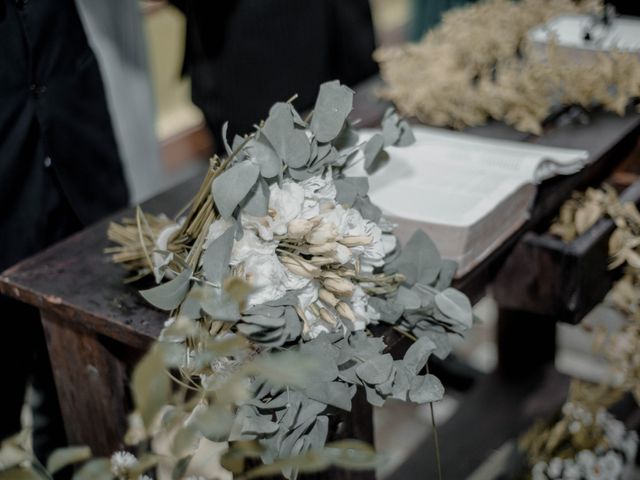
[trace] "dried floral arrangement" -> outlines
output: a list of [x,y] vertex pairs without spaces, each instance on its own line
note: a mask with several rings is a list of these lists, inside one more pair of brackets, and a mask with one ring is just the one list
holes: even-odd
[[624,268],[624,273],[621,279],[616,282],[605,300],[605,304],[621,313],[625,319],[624,324],[613,329],[604,325],[595,325],[595,347],[610,360],[617,386],[632,392],[640,404],[640,212],[633,202],[621,202],[615,190],[606,184],[600,189],[591,188],[584,192],[576,192],[561,208],[559,216],[550,228],[550,232],[569,242],[593,226],[600,218],[607,217],[612,219],[616,226],[609,240],[609,252],[612,260],[609,268]]
[[625,473],[625,467],[634,464],[638,445],[638,438],[636,432],[627,430],[623,423],[614,418],[606,409],[621,397],[622,391],[605,385],[594,385],[573,379],[570,388],[567,401],[563,406],[560,415],[550,423],[540,422],[530,429],[519,441],[520,448],[527,452],[531,470],[527,477],[533,480],[544,480],[555,479],[572,480],[621,479]]
[[[436,376],[422,373],[431,354],[444,358],[450,353],[449,335],[459,335],[473,324],[470,301],[460,292],[449,287],[456,269],[455,263],[441,258],[434,244],[421,230],[401,249],[389,224],[369,199],[367,177],[350,177],[344,172],[356,162],[363,162],[369,174],[389,161],[386,145],[408,146],[414,139],[408,124],[390,109],[383,118],[381,131],[362,143],[347,118],[352,108],[353,92],[336,81],[323,84],[311,116],[303,121],[290,102],[274,104],[267,118],[250,135],[234,138],[224,159],[213,158],[201,188],[184,214],[173,219],[137,212],[136,218],[110,225],[109,238],[117,245],[108,252],[132,274],[131,279],[152,275],[160,285],[140,292],[149,303],[168,312],[169,319],[161,340],[175,345],[177,373],[173,381],[192,390],[192,400],[181,414],[193,418],[196,431],[200,423],[222,414],[211,407],[211,398],[225,394],[220,382],[244,363],[236,354],[213,362],[200,354],[210,342],[240,336],[251,341],[246,357],[265,351],[299,352],[319,368],[305,375],[303,384],[285,387],[274,381],[251,380],[248,397],[222,416],[215,433],[199,430],[200,435],[219,441],[257,442],[263,464],[279,467],[284,459],[307,454],[325,446],[331,419],[341,412],[350,411],[357,388],[365,390],[367,402],[380,407],[390,398],[423,403],[441,400],[444,388]],[[392,328],[415,340],[402,359],[394,359],[388,351],[381,332]],[[286,478],[296,478],[297,468],[281,468]],[[190,333],[190,325],[197,326],[197,334]],[[147,416],[147,428],[154,416]]]
[[614,188],[605,184],[600,188],[590,188],[583,192],[576,192],[561,207],[558,216],[551,225],[550,232],[568,243],[583,234],[602,218],[607,217],[613,220],[616,227],[609,240],[610,268],[624,267],[624,275],[613,287],[605,300],[605,305],[623,313],[621,324],[608,325],[608,320],[598,321],[588,329],[595,328],[594,343],[595,349],[609,359],[612,370],[612,385],[595,385],[576,380],[572,381],[568,398],[559,417],[548,423],[538,423],[520,440],[520,448],[527,452],[531,479],[624,479],[626,465],[634,463],[639,439],[636,433],[627,431],[623,423],[614,418],[605,410],[622,397],[624,392],[631,391],[640,404],[640,264],[639,260],[640,232],[640,213],[633,202],[621,202]]
[[573,13],[599,13],[604,8],[601,1],[541,0],[488,0],[444,13],[441,24],[426,34],[419,43],[381,48],[375,53],[385,85],[379,94],[392,101],[402,115],[414,117],[426,124],[460,129],[484,124],[490,119],[502,121],[522,131],[540,134],[545,120],[564,107],[576,105],[589,111],[597,106],[623,115],[630,101],[640,96],[640,60],[636,54],[625,52],[597,53],[595,61],[578,61],[552,43],[543,52],[531,45],[526,37],[530,29],[558,15]]

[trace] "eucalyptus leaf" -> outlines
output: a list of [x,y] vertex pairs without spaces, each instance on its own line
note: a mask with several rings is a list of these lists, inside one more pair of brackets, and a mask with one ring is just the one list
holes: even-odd
[[402,273],[406,278],[408,283],[412,285],[417,283],[421,283],[427,285],[432,284],[437,278],[442,265],[442,260],[437,248],[433,242],[423,230],[417,230],[409,240],[396,259],[384,268],[388,271],[396,271]]
[[230,322],[238,320],[241,316],[240,311],[240,307],[237,301],[223,289],[211,288],[206,289],[207,295],[205,299],[201,303],[201,308],[209,315],[216,320]]
[[269,420],[269,418],[265,416],[253,416],[245,418],[242,424],[242,433],[246,435],[254,435],[271,434],[275,433],[278,429],[278,424]]
[[363,363],[356,368],[356,373],[360,379],[369,384],[374,385],[384,382],[389,376],[393,367],[393,357],[389,354],[377,356]]
[[320,88],[316,103],[314,108],[310,128],[318,141],[323,143],[331,141],[336,138],[342,129],[346,119],[352,109],[354,92],[344,85],[340,85],[339,81],[335,80],[330,82],[323,83]]
[[24,467],[20,466],[0,471],[0,480],[47,480],[51,477],[44,476],[31,467]]
[[73,480],[112,480],[113,476],[111,472],[111,462],[107,459],[99,458],[97,459],[91,460],[84,464],[77,473],[73,476]]
[[194,425],[204,437],[213,442],[221,442],[227,440],[233,424],[234,416],[228,409],[217,405],[213,405],[208,408],[199,412],[195,418]]
[[221,286],[223,280],[228,274],[232,248],[234,244],[235,228],[230,227],[221,235],[210,243],[202,255],[202,265],[205,277],[208,281],[216,285]]
[[438,401],[442,399],[444,395],[444,388],[438,378],[429,374],[424,376],[416,376],[413,380],[409,392],[409,398],[411,401],[419,404]]
[[435,296],[435,304],[440,311],[449,318],[461,324],[467,328],[471,328],[473,321],[473,315],[471,303],[466,295],[452,288],[447,288]]
[[397,360],[394,363],[396,371],[392,387],[391,397],[402,401],[406,401],[413,376],[403,361]]
[[371,202],[369,196],[360,196],[360,195],[356,197],[352,207],[356,210],[366,219],[370,220],[376,223],[378,223],[382,216],[382,210]]
[[368,177],[345,177],[343,178],[334,179],[334,183],[336,190],[336,202],[351,207],[354,203],[358,195],[359,196],[366,196],[369,189]]
[[380,321],[391,324],[395,324],[402,314],[404,310],[404,306],[395,301],[385,300],[379,297],[369,297],[369,304],[381,315]]
[[363,152],[365,160],[364,167],[366,172],[370,175],[374,173],[384,166],[385,166],[389,159],[389,155],[384,150],[384,137],[380,134],[375,134],[369,139],[364,148]]
[[263,178],[260,177],[243,202],[243,211],[250,215],[258,217],[262,217],[267,216],[270,193],[269,185],[267,183]]
[[173,279],[165,283],[150,289],[140,291],[140,293],[145,300],[157,308],[168,311],[173,310],[180,306],[188,291],[192,272],[193,270],[186,268]]
[[180,458],[185,456],[194,454],[201,437],[199,431],[193,426],[184,426],[177,431],[173,437],[171,445],[171,453],[176,458]]
[[325,404],[347,411],[351,411],[351,392],[347,385],[341,382],[317,382],[305,388],[305,393],[312,399]]
[[70,465],[84,461],[90,458],[92,454],[90,448],[86,446],[68,446],[70,447],[61,448],[54,451],[49,457],[47,461],[47,470],[52,474]]
[[249,144],[249,149],[251,152],[251,161],[259,167],[261,175],[266,178],[272,178],[278,176],[282,171],[282,161],[277,152],[263,135],[258,134]]
[[386,398],[378,392],[375,387],[370,385],[364,384],[366,398],[368,403],[374,406],[379,407],[385,406],[384,405]]
[[328,434],[329,420],[328,416],[319,416],[316,420],[313,426],[307,435],[308,440],[310,445],[310,449],[315,450],[319,450],[323,448],[326,442]]
[[403,286],[400,286],[397,291],[395,299],[396,303],[403,306],[407,310],[412,310],[420,308],[421,304],[421,300],[420,295],[416,292]]
[[164,405],[168,403],[171,390],[171,385],[170,380],[165,370],[164,357],[161,347],[156,344],[143,358],[137,365],[133,372],[131,386],[136,410],[140,413],[145,427],[148,429],[157,415]]
[[181,480],[186,473],[190,463],[193,457],[192,455],[188,455],[178,460],[172,470],[171,476],[171,480]]
[[231,217],[235,209],[246,196],[254,185],[260,172],[260,168],[255,164],[249,161],[244,161],[234,165],[215,179],[212,183],[212,192],[214,201],[221,215],[226,218]]
[[409,348],[405,354],[403,361],[408,370],[414,374],[418,374],[425,366],[429,357],[437,348],[436,344],[428,337],[423,337],[416,340]]

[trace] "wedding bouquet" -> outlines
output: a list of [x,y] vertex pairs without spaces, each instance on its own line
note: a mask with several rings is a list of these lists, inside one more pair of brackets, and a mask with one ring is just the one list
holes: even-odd
[[[441,258],[433,242],[419,230],[402,249],[395,239],[392,226],[369,200],[367,177],[349,176],[350,167],[362,161],[368,174],[390,162],[385,146],[407,146],[414,141],[409,125],[391,110],[384,115],[381,131],[362,142],[347,117],[352,110],[353,92],[336,81],[323,84],[310,118],[303,119],[290,102],[276,103],[254,132],[225,144],[227,158],[213,159],[200,190],[185,213],[174,220],[137,211],[136,219],[110,225],[109,238],[119,245],[109,250],[117,261],[133,272],[133,280],[152,274],[159,285],[140,292],[147,301],[170,315],[161,339],[178,347],[176,363],[182,382],[191,386],[196,399],[182,414],[202,435],[217,441],[255,441],[261,446],[260,457],[266,465],[325,446],[331,417],[342,411],[350,411],[357,388],[363,389],[369,403],[381,407],[389,397],[421,403],[438,401],[443,395],[443,386],[435,376],[423,372],[431,353],[443,359],[450,352],[449,335],[459,335],[472,325],[473,317],[470,302],[462,293],[449,287],[457,265]],[[225,414],[215,434],[199,426],[227,378],[256,352],[284,350],[301,353],[314,366],[295,387],[256,377],[247,385],[250,395]],[[249,339],[252,346],[246,354],[212,359],[204,355],[212,339],[229,339],[239,336]],[[382,334],[392,328],[415,340],[402,359],[392,358]],[[296,468],[285,467],[286,478],[296,477]],[[193,325],[206,335],[192,333]]]

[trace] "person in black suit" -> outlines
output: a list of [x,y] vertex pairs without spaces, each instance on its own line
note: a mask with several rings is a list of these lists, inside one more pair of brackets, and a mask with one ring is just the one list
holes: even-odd
[[[0,272],[128,203],[128,195],[105,98],[102,80],[95,56],[89,45],[73,0],[0,0]],[[43,332],[37,310],[0,295],[0,363],[3,369],[0,403],[0,439],[15,433],[20,429],[20,414],[28,381],[32,380],[34,416],[34,451],[43,461],[51,450],[64,444],[64,435]]]
[[300,112],[313,107],[320,83],[335,79],[352,86],[377,72],[377,64],[371,59],[376,44],[368,0],[229,0],[216,2],[199,0],[171,0],[187,17],[187,32],[184,71],[192,77],[192,100],[202,111],[220,149],[222,124],[229,120],[229,135],[246,133],[252,130],[254,123],[267,116],[270,106],[277,101],[285,101],[297,93],[295,105]]

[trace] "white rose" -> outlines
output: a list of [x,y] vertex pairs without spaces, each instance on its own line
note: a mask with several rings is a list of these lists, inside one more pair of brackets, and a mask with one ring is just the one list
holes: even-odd
[[376,321],[380,319],[380,314],[372,307],[368,303],[369,296],[363,291],[361,287],[357,286],[354,290],[353,294],[350,300],[351,308],[355,314],[356,320],[354,323],[355,330],[363,330],[366,326],[373,321]]
[[265,241],[259,238],[253,230],[245,230],[241,239],[235,241],[232,251],[230,264],[234,266],[242,262],[253,255],[270,255],[275,253],[277,242],[273,241]]
[[298,184],[290,180],[285,180],[280,187],[276,182],[270,188],[270,193],[269,208],[272,212],[272,227],[274,232],[278,235],[285,235],[287,232],[287,226],[289,222],[296,218],[300,217],[305,199],[304,189]]
[[275,254],[275,253],[266,255],[262,254],[252,254],[243,262],[245,277],[255,290],[248,297],[247,301],[250,306],[262,304],[280,298],[286,293],[287,289],[284,284],[285,276],[284,268]]
[[325,200],[335,201],[336,195],[337,194],[334,182],[330,172],[328,172],[324,177],[317,175],[309,178],[301,182],[300,184],[304,190],[305,198],[315,200],[318,202]]

